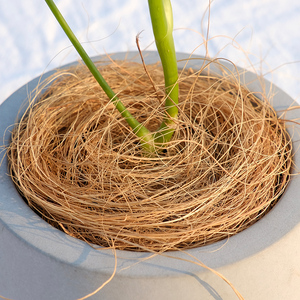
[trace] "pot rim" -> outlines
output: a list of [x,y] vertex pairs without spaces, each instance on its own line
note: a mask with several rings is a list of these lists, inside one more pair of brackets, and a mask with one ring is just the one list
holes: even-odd
[[[34,213],[25,203],[17,191],[11,179],[7,174],[7,159],[3,150],[0,154],[0,161],[3,159],[0,169],[0,221],[6,228],[23,242],[50,257],[61,262],[96,272],[111,274],[115,264],[115,257],[112,250],[97,250],[80,240],[71,237],[50,225]],[[191,259],[190,255],[194,256],[212,268],[217,268],[237,262],[255,254],[269,247],[274,243],[279,242],[283,236],[297,229],[297,224],[299,223],[300,201],[297,201],[297,190],[300,183],[300,176],[294,176],[285,191],[280,200],[270,212],[260,220],[247,229],[225,240],[210,245],[183,251],[171,251],[166,255],[184,259]],[[118,265],[124,268],[140,261],[135,267],[126,269],[126,274],[133,277],[171,276],[179,272],[185,273],[190,272],[200,272],[204,271],[197,266],[182,260],[176,260],[160,255],[153,257],[151,253],[116,250]],[[57,70],[52,70],[30,81],[15,92],[0,105],[0,137],[6,136],[0,146],[7,145],[10,136],[9,128],[15,120],[17,115],[23,111],[27,96],[39,82],[52,74]],[[254,73],[238,68],[240,81],[257,94],[262,92],[273,95],[272,103],[276,111],[282,110],[296,104],[292,98],[276,86]],[[179,61],[179,68],[183,68],[186,63],[186,59],[191,58],[186,67],[199,68],[204,64],[210,63],[210,60],[198,55],[190,55],[183,53],[176,53]],[[116,60],[126,59],[131,61],[140,62],[139,52],[120,52],[109,56]],[[299,125],[294,125],[287,130],[293,138],[293,148],[297,150],[299,146]],[[143,55],[146,63],[154,63],[160,60],[155,51],[144,51]],[[220,61],[223,67],[237,76],[235,67],[226,61]],[[214,64],[209,67],[211,72],[221,74],[222,70],[218,64]],[[296,111],[292,110],[286,113],[286,119],[297,119]],[[296,167],[299,163],[300,154],[298,150],[294,154]],[[109,61],[106,55],[94,57],[94,60],[100,60]],[[65,65],[60,68],[66,68],[77,62]]]

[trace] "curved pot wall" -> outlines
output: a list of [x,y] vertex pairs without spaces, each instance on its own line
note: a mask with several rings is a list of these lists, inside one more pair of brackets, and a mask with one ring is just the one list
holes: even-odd
[[[95,250],[82,241],[75,239],[52,227],[40,218],[24,203],[7,174],[7,161],[3,150],[0,159],[4,159],[0,169],[0,295],[15,300],[59,300],[78,299],[95,290],[110,277],[114,270],[115,256],[111,250]],[[215,269],[227,277],[246,300],[271,299],[300,299],[300,250],[299,246],[300,234],[300,198],[299,194],[300,177],[295,175],[278,204],[261,220],[246,230],[229,239],[215,244],[182,252],[171,252],[167,254],[178,258],[193,259],[187,255],[193,255],[210,267]],[[117,251],[117,272],[113,280],[91,299],[122,300],[216,299],[237,299],[233,291],[226,283],[211,272],[191,263],[158,255],[150,258],[151,254],[122,251]],[[8,98],[0,107],[0,136],[4,137],[4,144],[8,142],[10,126],[14,123],[19,111],[27,97],[28,93],[34,89],[38,82],[38,77],[21,88]],[[272,85],[252,73],[241,70],[240,78],[252,91],[261,92],[264,88],[267,94]],[[279,111],[292,105],[293,100],[276,86],[272,86],[274,108]],[[112,56],[113,59],[126,59],[140,62],[139,55],[135,53],[120,53]],[[299,127],[291,123],[290,132],[294,141],[294,149],[299,149]],[[153,63],[159,60],[155,52],[144,52],[145,63]],[[188,67],[199,68],[206,60],[190,60]],[[289,111],[286,118],[294,120],[297,116],[295,111]],[[295,163],[299,166],[300,152],[295,152]],[[178,53],[178,60],[189,58],[187,54]],[[230,64],[224,62],[225,67],[235,70]],[[212,66],[212,71],[220,72],[217,66]],[[182,68],[186,61],[180,63]],[[42,77],[48,76],[50,72]]]

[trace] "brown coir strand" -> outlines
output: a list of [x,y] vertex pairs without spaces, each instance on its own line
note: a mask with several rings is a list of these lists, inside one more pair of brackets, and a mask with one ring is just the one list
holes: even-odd
[[[97,245],[108,247],[113,243],[116,249],[160,251],[191,248],[206,245],[231,236],[245,229],[265,215],[276,202],[287,185],[292,161],[291,142],[284,125],[262,94],[262,102],[235,81],[182,71],[179,82],[180,87],[179,114],[175,136],[162,152],[152,157],[143,154],[137,138],[90,74],[85,66],[80,65],[67,70],[61,71],[52,76],[46,92],[38,101],[34,98],[27,112],[13,131],[11,144],[8,152],[12,178],[30,206],[51,224],[75,237]],[[141,64],[121,62],[100,66],[102,74],[132,114],[150,130],[155,130],[163,119],[164,99],[163,73],[158,65],[147,66],[155,85],[154,89]]]

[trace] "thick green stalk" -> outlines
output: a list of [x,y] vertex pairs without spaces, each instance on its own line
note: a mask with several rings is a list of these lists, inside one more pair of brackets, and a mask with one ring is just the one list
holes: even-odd
[[53,0],[45,0],[55,17],[66,34],[82,59],[89,69],[101,87],[118,110],[125,119],[134,132],[141,140],[144,149],[150,152],[155,152],[154,139],[153,134],[145,127],[135,119],[122,103],[104,79],[97,68],[88,55],[74,34],[64,18],[55,4]]
[[167,97],[165,103],[166,112],[165,117],[158,131],[155,136],[155,143],[164,143],[170,141],[175,129],[174,119],[176,119],[178,115],[178,109],[177,107],[179,90],[177,80],[178,82],[178,71],[176,55],[173,37],[173,17],[171,4],[170,0],[148,0],[148,2],[151,19],[156,45],[160,56],[163,68],[165,81],[165,85]]

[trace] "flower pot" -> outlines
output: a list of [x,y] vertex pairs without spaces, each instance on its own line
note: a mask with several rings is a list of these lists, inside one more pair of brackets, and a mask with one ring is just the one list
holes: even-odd
[[[116,273],[112,280],[90,299],[131,299],[162,299],[235,299],[235,295],[230,286],[212,272],[188,261],[195,257],[208,266],[223,274],[246,299],[300,299],[300,257],[298,247],[300,235],[300,205],[298,188],[300,184],[300,176],[294,176],[280,200],[272,210],[259,221],[250,227],[225,241],[221,241],[210,245],[181,252],[174,251],[165,254],[174,258],[142,252],[116,251],[116,256],[113,250],[96,250],[84,242],[71,237],[49,225],[31,210],[24,202],[7,173],[7,160],[3,150],[1,154],[0,183],[0,295],[15,300],[55,299],[59,300],[78,299],[94,291],[110,278],[117,262]],[[5,136],[4,144],[9,143],[10,127],[24,110],[24,101],[37,85],[41,78],[36,78],[10,96],[0,107],[0,137]],[[272,104],[279,113],[293,104],[293,100],[276,86],[252,73],[239,69],[240,79],[250,90],[259,93],[264,91],[267,95],[270,90],[274,96]],[[298,148],[299,139],[298,124],[291,124],[289,131],[294,141],[294,157],[295,165],[299,165],[300,155]],[[132,61],[141,61],[137,52],[113,54],[112,59],[126,59]],[[155,52],[144,52],[145,63],[153,63],[160,60]],[[188,67],[199,68],[205,60],[189,60]],[[298,116],[294,110],[287,111],[286,119],[294,119]],[[189,55],[178,53],[177,60],[188,59]],[[211,71],[221,74],[217,65],[211,65]],[[224,66],[235,73],[235,68],[225,61]],[[42,76],[45,78],[54,72],[50,71]],[[182,61],[178,66],[182,68],[187,61]]]

